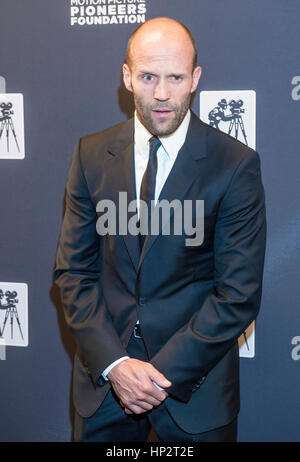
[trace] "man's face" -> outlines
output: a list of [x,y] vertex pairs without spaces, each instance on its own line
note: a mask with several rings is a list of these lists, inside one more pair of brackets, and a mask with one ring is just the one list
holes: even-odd
[[183,120],[190,105],[191,95],[197,86],[201,73],[201,67],[193,68],[193,50],[189,40],[180,38],[180,34],[168,40],[161,34],[153,34],[148,37],[135,38],[133,49],[129,65],[125,64],[123,68],[124,82],[127,89],[133,93],[137,114],[139,119],[152,135],[165,136],[172,134],[179,126]]

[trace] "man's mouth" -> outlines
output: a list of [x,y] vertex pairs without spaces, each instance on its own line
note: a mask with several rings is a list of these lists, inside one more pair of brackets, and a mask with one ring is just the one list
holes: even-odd
[[152,111],[156,116],[161,117],[166,117],[170,114],[171,114],[172,111],[168,109],[153,109]]

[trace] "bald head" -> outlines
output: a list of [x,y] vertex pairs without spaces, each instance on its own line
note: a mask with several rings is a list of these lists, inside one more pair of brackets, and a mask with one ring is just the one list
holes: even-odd
[[128,41],[126,53],[126,64],[131,68],[139,53],[139,50],[142,45],[144,49],[154,50],[156,46],[161,46],[161,43],[166,43],[166,46],[170,46],[174,43],[181,43],[186,52],[191,55],[191,61],[192,69],[196,68],[197,60],[197,51],[195,41],[193,36],[187,27],[178,21],[170,18],[162,17],[149,20],[138,27],[133,33]]

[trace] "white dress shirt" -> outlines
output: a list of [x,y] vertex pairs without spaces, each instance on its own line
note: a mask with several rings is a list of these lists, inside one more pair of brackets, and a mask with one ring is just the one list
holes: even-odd
[[[155,190],[155,204],[156,204],[164,184],[173,166],[179,151],[183,145],[185,141],[191,116],[190,110],[188,110],[187,114],[179,127],[170,135],[163,137],[159,137],[161,144],[157,152],[157,170]],[[150,139],[153,135],[145,128],[138,118],[135,111],[134,120],[134,154],[135,176],[136,189],[137,207],[139,213],[139,202],[142,179],[146,169],[149,157],[149,144]],[[128,356],[124,356],[111,364],[103,371],[102,375],[105,380],[108,380],[107,375],[113,367],[122,361],[129,358]]]

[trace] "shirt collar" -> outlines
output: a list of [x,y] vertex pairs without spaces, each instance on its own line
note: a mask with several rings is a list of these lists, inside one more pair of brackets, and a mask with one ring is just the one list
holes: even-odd
[[[176,157],[185,140],[188,128],[190,122],[191,114],[190,110],[188,110],[186,115],[179,127],[171,134],[167,136],[163,137],[159,137],[163,147],[170,159]],[[140,121],[137,116],[137,115],[135,110],[134,119],[134,134],[135,146],[141,151],[148,153],[148,143],[152,135]]]

